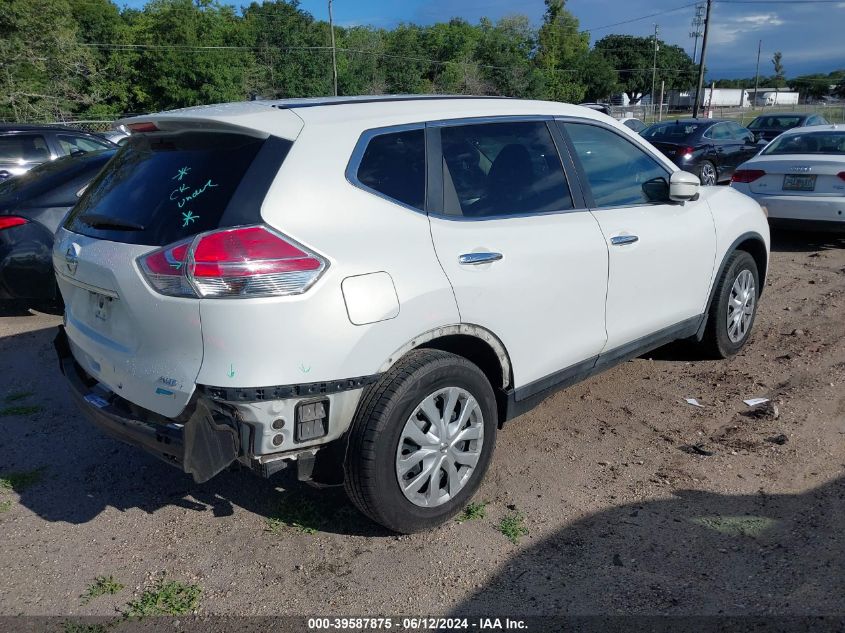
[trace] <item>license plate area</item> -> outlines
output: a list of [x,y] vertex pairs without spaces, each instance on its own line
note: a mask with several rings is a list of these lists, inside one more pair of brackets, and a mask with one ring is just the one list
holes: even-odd
[[89,298],[91,310],[95,320],[104,323],[108,321],[111,314],[113,298],[89,290]]
[[814,191],[816,182],[816,175],[795,175],[789,174],[784,176],[784,179],[782,189],[786,191]]

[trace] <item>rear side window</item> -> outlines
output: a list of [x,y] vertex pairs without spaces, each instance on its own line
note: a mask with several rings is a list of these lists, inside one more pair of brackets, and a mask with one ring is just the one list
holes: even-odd
[[489,217],[531,214],[573,209],[573,203],[558,153],[546,123],[539,122],[510,122],[449,126],[441,129],[441,141],[444,165],[444,212],[448,215],[471,217]]
[[373,137],[368,143],[358,167],[356,175],[358,181],[367,187],[390,198],[420,210],[424,209],[425,201],[425,148],[424,133],[422,129],[416,129],[380,134]]
[[44,137],[40,135],[28,134],[10,134],[0,136],[0,161],[5,162],[14,162],[21,160],[28,162],[35,161],[46,161],[50,159],[50,152]]
[[187,132],[168,135],[137,135],[124,145],[87,190],[67,219],[65,228],[77,233],[111,241],[158,246],[165,245],[205,231],[220,228],[227,205],[265,141],[240,134]]
[[100,142],[89,137],[68,135],[57,135],[57,139],[64,153],[68,155],[72,154],[85,153],[109,148],[111,145],[105,142]]

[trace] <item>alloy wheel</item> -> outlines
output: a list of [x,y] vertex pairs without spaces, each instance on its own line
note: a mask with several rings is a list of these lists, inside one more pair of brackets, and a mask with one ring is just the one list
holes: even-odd
[[751,271],[744,269],[737,276],[731,288],[727,313],[727,324],[728,336],[731,342],[738,343],[746,337],[753,317],[756,300],[756,291],[754,277]]

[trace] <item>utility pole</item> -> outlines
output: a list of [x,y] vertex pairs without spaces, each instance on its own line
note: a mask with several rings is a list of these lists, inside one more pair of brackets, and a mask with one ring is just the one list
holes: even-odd
[[660,97],[659,106],[658,117],[658,121],[662,121],[662,106],[664,98],[665,84],[665,80],[662,80],[661,83]]
[[654,49],[653,66],[652,83],[650,96],[652,108],[652,122],[656,121],[654,106],[656,73],[658,45],[658,36],[659,28],[658,24],[654,24]]
[[762,40],[758,40],[758,49],[756,66],[755,81],[754,95],[752,104],[752,108],[756,107],[757,101],[757,97],[759,81],[759,65],[760,61]]
[[694,47],[692,57],[693,62],[695,62],[698,48],[698,39],[702,34],[701,28],[704,20],[704,5],[698,4],[700,5],[696,5],[696,11],[691,25],[692,29],[689,34],[690,37],[694,39]]
[[333,23],[333,15],[332,11],[333,5],[333,0],[328,0],[328,7],[331,37],[332,64],[333,76],[333,86],[334,96],[338,96],[337,77],[337,69],[336,52],[335,35]]
[[705,60],[709,29],[711,21],[711,14],[712,0],[707,0],[701,52],[697,85],[695,95],[695,99],[693,107],[693,118],[697,118],[700,105],[700,97],[703,86],[705,65]]

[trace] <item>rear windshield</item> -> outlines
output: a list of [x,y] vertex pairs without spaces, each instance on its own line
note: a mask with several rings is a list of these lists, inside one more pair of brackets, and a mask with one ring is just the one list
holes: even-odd
[[170,135],[140,135],[131,137],[88,188],[67,219],[64,227],[76,233],[116,242],[161,246],[219,227],[229,201],[265,141],[241,134],[184,132]]
[[805,154],[845,155],[845,130],[841,131],[817,132],[783,135],[770,143],[763,151],[762,155]]
[[641,136],[651,141],[663,141],[670,142],[683,140],[692,134],[701,127],[699,124],[674,122],[654,125],[641,132]]
[[0,183],[0,207],[25,200],[30,200],[59,187],[73,179],[89,174],[92,178],[96,173],[114,154],[116,150],[103,150],[76,157],[65,157],[44,163],[19,176],[13,177]]
[[773,116],[763,116],[755,118],[749,125],[748,128],[753,130],[758,129],[780,129],[787,130],[799,126],[801,122],[801,118],[797,116]]

